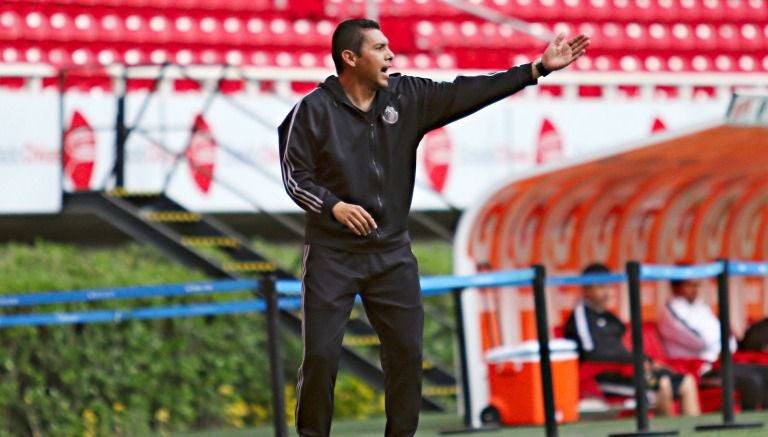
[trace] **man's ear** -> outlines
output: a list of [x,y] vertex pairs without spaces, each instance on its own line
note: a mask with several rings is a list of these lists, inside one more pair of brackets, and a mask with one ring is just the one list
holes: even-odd
[[352,50],[344,50],[341,54],[343,62],[344,62],[346,66],[353,67],[353,69],[356,65],[356,60],[357,56],[355,54]]

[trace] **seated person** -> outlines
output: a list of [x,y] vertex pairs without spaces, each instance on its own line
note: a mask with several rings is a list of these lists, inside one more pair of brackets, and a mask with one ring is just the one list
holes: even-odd
[[[582,286],[582,298],[575,307],[565,326],[564,335],[578,343],[580,360],[591,362],[632,363],[632,354],[621,341],[627,328],[615,315],[606,309],[611,290],[606,284],[594,284]],[[649,390],[655,391],[657,408],[659,415],[672,415],[675,397],[681,400],[681,414],[696,416],[700,414],[697,385],[695,379],[690,375],[677,374],[666,368],[663,364],[646,359],[646,378]],[[603,386],[607,384],[624,387],[625,394],[634,393],[632,377],[613,373],[598,375],[597,380]],[[610,274],[609,268],[601,264],[591,264],[582,273],[586,275]]]
[[[721,349],[720,338],[720,323],[709,305],[699,298],[700,280],[672,280],[671,285],[672,295],[662,313],[659,323],[659,333],[669,358],[689,358],[705,360],[709,365],[702,369],[702,377],[718,376],[717,372],[711,371],[712,366],[718,359]],[[768,373],[764,366],[749,364],[733,364],[734,387],[739,391],[741,407],[745,410],[753,410],[762,404],[764,409],[768,404]],[[731,341],[731,349],[735,350],[735,341]]]
[[747,330],[742,340],[739,344],[739,350],[753,352],[759,352],[768,353],[768,318],[765,318],[760,321],[750,326]]

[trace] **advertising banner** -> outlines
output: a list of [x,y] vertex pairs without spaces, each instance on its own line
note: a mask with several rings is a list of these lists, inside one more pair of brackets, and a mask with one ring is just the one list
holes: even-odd
[[[125,188],[132,191],[164,191],[190,209],[206,212],[300,211],[283,191],[280,173],[276,127],[296,102],[268,94],[248,93],[212,96],[199,91],[175,92],[167,90],[152,94],[138,90],[126,96],[126,126],[131,130],[126,146]],[[645,101],[529,100],[512,98],[490,106],[466,118],[428,134],[419,146],[413,208],[420,210],[439,210],[451,207],[464,208],[494,184],[537,167],[640,140],[653,133],[680,128],[723,117],[728,101]],[[3,134],[0,144],[0,213],[56,212],[59,208],[62,183],[65,191],[96,190],[114,187],[116,96],[105,93],[68,92],[65,99],[64,132],[59,127],[58,96],[55,92],[7,91],[0,91],[0,124]],[[63,157],[59,149],[63,138]]]

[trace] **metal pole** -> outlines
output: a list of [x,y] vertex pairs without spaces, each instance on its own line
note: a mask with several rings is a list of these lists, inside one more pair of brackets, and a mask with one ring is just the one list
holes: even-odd
[[610,434],[611,437],[678,435],[678,431],[649,431],[648,406],[646,394],[645,362],[642,333],[642,323],[640,291],[640,282],[641,278],[640,263],[631,260],[626,265],[628,284],[631,326],[633,365],[633,375],[635,390],[636,409],[635,413],[637,430],[635,432]]
[[710,431],[727,429],[750,428],[762,427],[762,423],[758,422],[746,423],[735,423],[734,416],[734,380],[732,358],[730,347],[730,310],[729,287],[729,263],[727,259],[718,260],[723,264],[723,270],[717,277],[718,299],[721,345],[721,352],[720,356],[721,366],[720,372],[721,376],[722,410],[723,423],[717,424],[700,425],[695,427],[695,431]]
[[127,138],[127,133],[125,117],[125,101],[127,90],[127,79],[125,73],[122,78],[124,86],[117,98],[116,123],[115,152],[115,165],[114,169],[115,181],[115,188],[120,189],[124,188],[125,164],[125,145]]
[[555,413],[554,389],[553,384],[549,343],[549,328],[547,314],[547,309],[545,291],[545,277],[546,273],[545,268],[541,265],[533,265],[534,273],[533,287],[535,311],[538,341],[540,350],[540,367],[544,405],[546,434],[547,437],[558,437],[558,431]]
[[60,175],[61,200],[63,206],[66,180],[66,174],[64,162],[65,137],[66,129],[66,118],[65,95],[66,91],[65,89],[66,83],[65,79],[66,71],[63,67],[59,71],[58,82],[59,80],[59,110],[60,146],[59,150],[60,154],[59,158],[61,174]]
[[263,277],[260,283],[260,290],[262,295],[266,302],[266,317],[268,337],[269,358],[270,362],[274,433],[276,437],[283,437],[287,436],[287,431],[285,411],[284,386],[284,368],[282,358],[280,333],[278,327],[279,308],[275,282],[276,278],[274,274],[268,274]]
[[468,365],[465,334],[464,327],[464,319],[462,301],[462,289],[456,289],[452,291],[454,299],[454,306],[456,321],[456,325],[461,377],[461,392],[463,400],[464,416],[464,425],[468,428],[472,428],[472,415],[468,369]]
[[636,409],[636,423],[638,431],[645,431],[649,430],[644,361],[645,360],[642,333],[640,287],[640,264],[637,262],[628,262],[626,267],[629,284],[629,294],[631,325],[631,330],[633,353],[633,367],[635,391]]
[[477,428],[472,426],[472,408],[470,396],[470,385],[468,371],[468,361],[466,348],[466,334],[464,328],[464,319],[462,299],[463,289],[454,289],[452,292],[454,303],[459,360],[461,384],[461,395],[463,399],[463,406],[464,412],[463,423],[461,426],[448,428],[440,430],[441,435],[461,434],[479,432],[491,431],[499,429],[499,424],[488,424]]
[[720,357],[721,363],[722,403],[723,423],[730,424],[734,422],[734,401],[733,396],[734,386],[732,360],[730,348],[730,318],[729,287],[728,260],[720,260],[723,264],[723,270],[717,277],[718,299],[720,325],[721,345],[721,353]]

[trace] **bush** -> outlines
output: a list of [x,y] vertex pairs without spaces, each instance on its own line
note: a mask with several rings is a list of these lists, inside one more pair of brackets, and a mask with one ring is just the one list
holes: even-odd
[[[269,417],[269,376],[264,321],[261,313],[243,315],[85,325],[11,328],[0,330],[0,436],[34,435],[59,436],[85,435],[138,435],[154,430],[171,430],[261,424]],[[85,251],[71,246],[38,243],[33,246],[8,244],[0,249],[0,280],[5,294],[32,291],[194,281],[206,279],[200,274],[167,261],[162,254],[148,247],[132,244],[113,250]],[[68,305],[53,305],[22,310],[37,312],[142,306],[160,303],[168,305],[181,302],[179,298]],[[283,348],[294,355],[287,360],[295,363],[297,347]],[[208,296],[195,299],[216,300],[233,298]]]
[[[0,436],[130,436],[169,431],[258,425],[272,421],[266,332],[262,313],[150,321],[130,321],[113,324],[70,325],[0,329]],[[151,247],[134,244],[99,250],[37,241],[34,245],[10,244],[0,245],[0,293],[7,294],[41,291],[173,283],[206,280],[203,274],[179,266]],[[335,409],[337,417],[364,417],[383,414],[383,396],[343,370],[338,377]],[[44,306],[25,308],[5,308],[3,313],[68,311],[134,307],[251,298],[250,292],[233,294]],[[297,336],[283,335],[286,376],[287,419],[292,423],[295,400],[296,370],[300,362],[301,344]],[[421,249],[432,258],[420,257],[423,272],[437,274],[450,263],[449,247]],[[260,249],[273,255],[286,266],[296,267],[301,245],[289,249],[256,242]],[[425,342],[443,358],[450,360],[451,337],[427,322],[426,333],[445,340]],[[446,299],[426,301],[441,311],[450,300]]]

